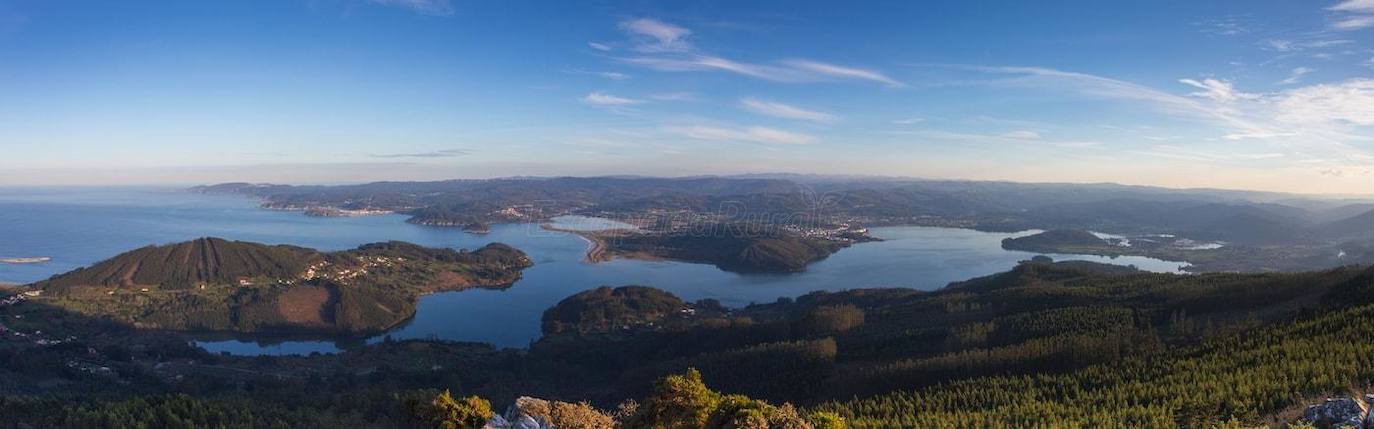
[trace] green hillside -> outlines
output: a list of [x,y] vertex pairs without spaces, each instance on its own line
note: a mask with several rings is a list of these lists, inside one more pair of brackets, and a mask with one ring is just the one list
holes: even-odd
[[353,250],[326,253],[302,248],[204,238],[188,242],[143,248],[31,285],[45,293],[38,300],[79,314],[107,318],[139,328],[194,331],[363,334],[385,330],[412,317],[419,295],[477,287],[502,287],[512,284],[531,263],[523,253],[501,243],[491,244],[473,252],[426,248],[409,243],[395,242],[367,244]]

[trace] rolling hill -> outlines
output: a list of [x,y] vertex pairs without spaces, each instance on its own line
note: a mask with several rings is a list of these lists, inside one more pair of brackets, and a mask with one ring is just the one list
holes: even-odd
[[413,317],[417,297],[430,293],[480,287],[507,287],[532,263],[521,251],[495,242],[473,252],[428,248],[401,242],[372,243],[342,252],[320,252],[305,248],[203,238],[187,242],[142,248],[30,285],[44,292],[40,300],[83,315],[106,318],[141,328],[173,330],[293,333],[336,333],[361,334],[382,331]]

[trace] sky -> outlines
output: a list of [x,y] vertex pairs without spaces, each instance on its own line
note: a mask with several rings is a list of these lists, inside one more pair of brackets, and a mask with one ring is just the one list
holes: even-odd
[[780,172],[1042,182],[1095,182],[1336,194],[1374,194],[1374,0],[1101,2],[1097,1],[705,1],[701,2],[382,0],[89,1],[0,0],[0,185],[191,184],[231,181],[320,183],[559,175],[636,175],[675,176]]

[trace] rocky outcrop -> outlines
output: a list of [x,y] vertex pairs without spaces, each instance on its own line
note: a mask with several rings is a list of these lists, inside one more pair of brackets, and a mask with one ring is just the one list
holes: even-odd
[[577,404],[526,397],[520,397],[501,415],[494,416],[484,425],[482,429],[612,429],[616,423],[612,417],[583,403]]
[[504,414],[493,416],[482,429],[552,429],[547,419],[551,406],[548,400],[522,396],[516,399],[515,403],[508,407]]
[[1304,420],[1320,428],[1342,428],[1363,429],[1374,428],[1374,422],[1370,422],[1370,414],[1367,404],[1374,403],[1374,394],[1366,394],[1363,401],[1352,397],[1327,398],[1322,404],[1312,405],[1306,409],[1303,416]]

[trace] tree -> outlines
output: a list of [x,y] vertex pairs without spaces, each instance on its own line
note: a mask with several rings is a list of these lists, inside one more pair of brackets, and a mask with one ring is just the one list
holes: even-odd
[[440,429],[456,429],[481,428],[494,414],[488,401],[476,396],[469,396],[457,399],[453,397],[450,391],[445,390],[427,401],[421,396],[413,397],[405,402],[411,418],[421,427]]

